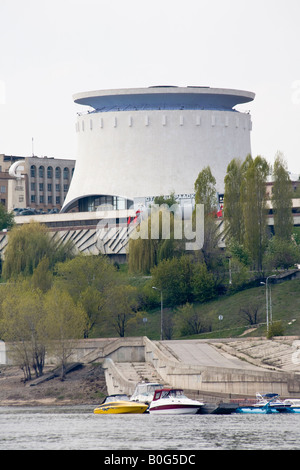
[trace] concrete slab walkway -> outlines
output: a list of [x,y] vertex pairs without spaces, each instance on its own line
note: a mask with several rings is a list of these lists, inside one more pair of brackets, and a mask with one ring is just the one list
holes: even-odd
[[206,342],[194,340],[187,340],[175,341],[170,340],[161,342],[170,352],[172,352],[179,361],[188,364],[203,366],[239,369],[256,370],[263,370],[263,369],[227,353],[213,345]]

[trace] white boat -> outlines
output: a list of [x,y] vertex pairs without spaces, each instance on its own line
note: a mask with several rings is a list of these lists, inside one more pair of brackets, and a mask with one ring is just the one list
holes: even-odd
[[258,407],[260,408],[266,406],[266,405],[272,407],[276,408],[284,407],[283,402],[279,397],[279,394],[273,393],[269,393],[261,395],[260,393],[256,393],[257,403],[254,404],[254,407]]
[[187,398],[184,393],[182,389],[164,388],[155,391],[153,399],[150,405],[149,410],[150,414],[196,414],[204,404],[198,401]]
[[154,394],[155,390],[163,388],[163,385],[159,383],[153,382],[143,382],[137,384],[135,389],[131,397],[130,396],[130,401],[135,401],[150,404],[153,399]]
[[281,400],[279,399],[279,395],[275,393],[269,393],[262,395],[260,393],[256,393],[256,397],[258,401],[254,404],[249,406],[246,405],[238,407],[236,410],[237,413],[245,413],[260,414],[281,413],[290,412],[290,406],[286,404]]
[[300,399],[285,399],[283,402],[284,405],[288,407],[289,407],[290,411],[296,413],[300,413]]

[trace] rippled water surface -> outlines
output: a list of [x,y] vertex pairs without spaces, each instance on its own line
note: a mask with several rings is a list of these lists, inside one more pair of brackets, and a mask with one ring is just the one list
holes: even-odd
[[139,415],[93,415],[93,407],[82,406],[78,407],[0,407],[0,450],[18,449],[35,450],[99,450],[169,450],[173,449],[180,450],[257,450],[262,449],[291,450],[300,448],[300,414],[294,415],[210,415],[154,416],[149,414]]

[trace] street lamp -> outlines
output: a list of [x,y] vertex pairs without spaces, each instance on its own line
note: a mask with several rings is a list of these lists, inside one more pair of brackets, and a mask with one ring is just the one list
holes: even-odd
[[161,295],[161,333],[160,337],[162,341],[163,339],[163,294],[162,290],[158,289],[158,288],[153,286],[152,288],[158,291],[160,291]]
[[[272,309],[271,292],[271,288],[269,288],[270,290],[270,294],[268,297],[268,279],[272,277],[276,277],[276,275],[271,275],[266,278],[266,283],[262,282],[259,282],[263,285],[266,285],[266,313],[267,331],[268,334],[269,330],[269,318],[271,322],[272,324]],[[269,309],[269,305],[270,303],[270,307]]]

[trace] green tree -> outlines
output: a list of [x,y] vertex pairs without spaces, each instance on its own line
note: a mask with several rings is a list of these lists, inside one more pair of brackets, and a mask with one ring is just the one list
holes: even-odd
[[94,327],[101,319],[101,315],[104,315],[107,294],[113,288],[117,289],[119,283],[117,269],[112,265],[107,257],[103,255],[94,256],[81,254],[70,260],[56,265],[56,279],[55,283],[60,285],[62,289],[67,291],[71,296],[74,302],[84,308],[88,316],[89,320],[86,325],[85,335],[87,338]]
[[176,201],[174,192],[173,192],[169,195],[171,196],[158,196],[154,198],[154,203],[161,206],[161,205],[165,204],[171,207],[176,204],[177,204],[177,201]]
[[[182,220],[174,217],[174,213],[178,208],[176,203],[170,207],[169,204],[174,201],[171,197],[165,204],[165,199],[157,198],[156,200],[164,203],[158,207],[152,206],[150,217],[142,221],[133,236],[130,236],[128,254],[128,264],[130,273],[139,273],[150,274],[151,269],[164,259],[170,259],[181,254],[184,249],[184,241],[182,238]],[[177,231],[175,234],[175,222]],[[176,233],[180,230],[180,234]]]
[[106,306],[106,322],[112,323],[115,329],[120,337],[124,337],[128,323],[136,314],[138,306],[137,289],[132,286],[123,284],[125,285],[121,285],[116,289],[112,289],[111,292],[107,293]]
[[[219,225],[216,218],[217,201],[216,180],[212,174],[209,165],[200,172],[195,182],[195,204],[204,204],[204,241],[202,249],[196,254],[199,260],[204,260],[208,269],[217,272],[222,264],[222,255],[218,245],[222,234],[219,229]],[[195,212],[194,210],[193,219],[193,223],[195,223]]]
[[209,166],[207,166],[199,173],[194,185],[195,189],[195,204],[204,204],[204,211],[205,215],[210,214],[216,211],[217,204],[216,189],[215,187],[216,183],[216,178],[212,175],[211,170]]
[[33,270],[32,281],[33,288],[38,289],[45,293],[47,291],[51,288],[53,280],[53,275],[49,268],[49,260],[47,257],[43,257],[35,269]]
[[266,160],[259,156],[254,159],[249,155],[243,164],[244,178],[243,178],[241,195],[243,207],[243,214],[245,229],[244,245],[250,254],[255,269],[262,270],[262,265],[263,257],[267,242],[267,217],[266,194],[266,188],[265,184],[269,169]]
[[9,230],[10,229],[13,227],[14,223],[14,216],[13,212],[8,212],[5,207],[1,202],[0,205],[0,231],[2,231],[5,229]]
[[168,260],[164,260],[151,270],[152,277],[151,284],[163,292],[164,305],[172,307],[194,301],[201,302],[209,300],[215,296],[216,292],[216,286],[214,276],[207,268],[205,262],[197,262],[187,255]]
[[196,309],[194,305],[187,302],[186,304],[178,308],[175,317],[175,326],[180,335],[183,336],[199,334],[209,329],[207,322],[203,314],[200,309]]
[[215,283],[214,276],[211,272],[209,272],[205,263],[195,263],[192,267],[193,271],[192,274],[191,285],[193,296],[193,300],[196,302],[205,302],[212,299],[216,294],[216,287]]
[[288,240],[291,240],[292,233],[293,229],[292,202],[293,195],[292,186],[287,168],[287,165],[283,158],[282,154],[278,153],[275,160],[273,172],[274,180],[272,191],[272,197],[271,199],[273,207],[274,225],[274,229],[276,237]]
[[182,304],[193,300],[191,285],[192,265],[188,256],[183,256],[181,257],[162,261],[151,270],[152,280],[152,285],[163,291],[164,304],[172,307],[173,306]]
[[76,305],[69,294],[56,286],[54,286],[46,293],[44,305],[45,311],[45,329],[48,339],[48,348],[57,359],[61,367],[61,380],[65,380],[66,366],[72,355],[77,344],[77,340],[84,337],[84,334],[88,320],[85,310],[80,305]]
[[8,244],[5,250],[5,259],[3,265],[3,275],[5,279],[17,278],[20,275],[28,276],[33,274],[34,269],[38,266],[39,262],[46,256],[49,261],[49,265],[52,269],[56,262],[64,260],[72,256],[72,243],[58,244],[50,235],[46,226],[35,222],[31,222],[20,226],[16,226],[9,232],[8,239]]
[[2,287],[6,294],[1,306],[2,312],[2,319],[0,324],[1,336],[4,340],[10,344],[10,353],[15,364],[19,365],[24,374],[24,380],[30,380],[32,377],[32,368],[37,377],[43,374],[46,346],[46,342],[44,324],[44,318],[43,297],[42,292],[37,289],[32,289],[28,281],[24,281],[7,285]]
[[243,178],[242,164],[240,160],[234,159],[229,163],[224,181],[225,182],[224,205],[224,216],[228,240],[233,240],[239,244],[243,244],[244,234],[244,225],[243,208],[241,200],[241,189]]
[[[127,258],[130,273],[138,273],[149,274],[152,268],[157,264],[158,260],[159,240],[151,238],[151,219],[150,218],[142,221],[140,226],[136,228],[138,237],[136,238],[129,237]],[[142,238],[141,234],[147,229],[147,237]]]
[[264,262],[267,268],[271,270],[274,269],[287,269],[294,266],[297,263],[299,263],[300,255],[300,247],[295,244],[292,240],[285,239],[275,235],[269,241],[267,249],[265,255]]

